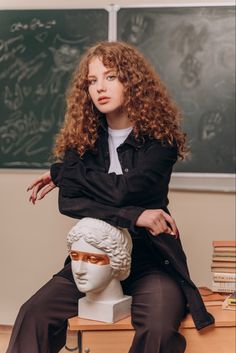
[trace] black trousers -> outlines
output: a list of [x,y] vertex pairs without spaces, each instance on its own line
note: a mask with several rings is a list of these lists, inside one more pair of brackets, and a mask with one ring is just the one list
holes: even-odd
[[[129,353],[184,353],[186,345],[184,337],[178,331],[182,319],[185,313],[185,300],[182,292],[178,284],[164,271],[153,261],[143,242],[144,241],[134,241],[134,248],[132,258],[132,269],[130,277],[121,283],[125,294],[132,295],[132,302],[131,313],[132,321],[135,331],[134,339],[131,347]],[[67,324],[67,319],[77,315],[77,311],[78,299],[84,295],[79,292],[73,280],[70,265],[69,263],[63,270],[56,275],[22,306],[17,317],[13,330],[8,349],[6,353],[57,353],[65,345]]]

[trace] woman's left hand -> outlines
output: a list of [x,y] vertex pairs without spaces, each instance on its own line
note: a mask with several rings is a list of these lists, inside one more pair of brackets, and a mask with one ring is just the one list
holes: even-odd
[[161,209],[148,209],[144,211],[143,211],[139,217],[136,222],[136,226],[140,227],[144,227],[148,229],[150,233],[154,236],[156,236],[162,233],[167,233],[172,235],[176,238],[180,237],[179,236],[179,233],[176,224],[174,220],[169,214],[165,212]]

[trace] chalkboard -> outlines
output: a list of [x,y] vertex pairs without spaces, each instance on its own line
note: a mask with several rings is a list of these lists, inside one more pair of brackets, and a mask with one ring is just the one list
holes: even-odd
[[50,166],[50,156],[54,137],[64,117],[65,103],[65,92],[73,70],[83,51],[94,42],[108,39],[108,12],[104,9],[75,9],[71,10],[24,10],[0,11],[0,168],[44,168]]
[[231,6],[218,6],[216,7],[140,8],[124,8],[119,10],[117,15],[118,27],[118,38],[138,47],[150,61],[166,84],[168,89],[182,110],[183,116],[183,127],[188,136],[188,140],[192,153],[186,162],[178,163],[174,171],[190,173],[235,173],[235,163],[235,8]]

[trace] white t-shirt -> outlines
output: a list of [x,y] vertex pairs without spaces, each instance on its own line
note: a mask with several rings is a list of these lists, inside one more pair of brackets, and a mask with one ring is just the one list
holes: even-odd
[[121,166],[118,157],[117,149],[125,140],[128,136],[132,130],[132,126],[124,129],[115,130],[108,127],[108,135],[109,133],[108,140],[110,159],[110,165],[108,173],[112,173],[113,172],[117,174],[123,174]]

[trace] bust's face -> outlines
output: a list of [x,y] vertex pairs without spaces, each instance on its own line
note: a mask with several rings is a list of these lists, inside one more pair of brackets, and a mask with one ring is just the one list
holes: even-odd
[[96,293],[100,292],[105,289],[112,279],[113,277],[113,270],[110,265],[110,261],[106,253],[85,242],[83,238],[81,238],[73,243],[71,248],[72,270],[74,280],[79,290],[84,293],[88,292],[92,292]]

